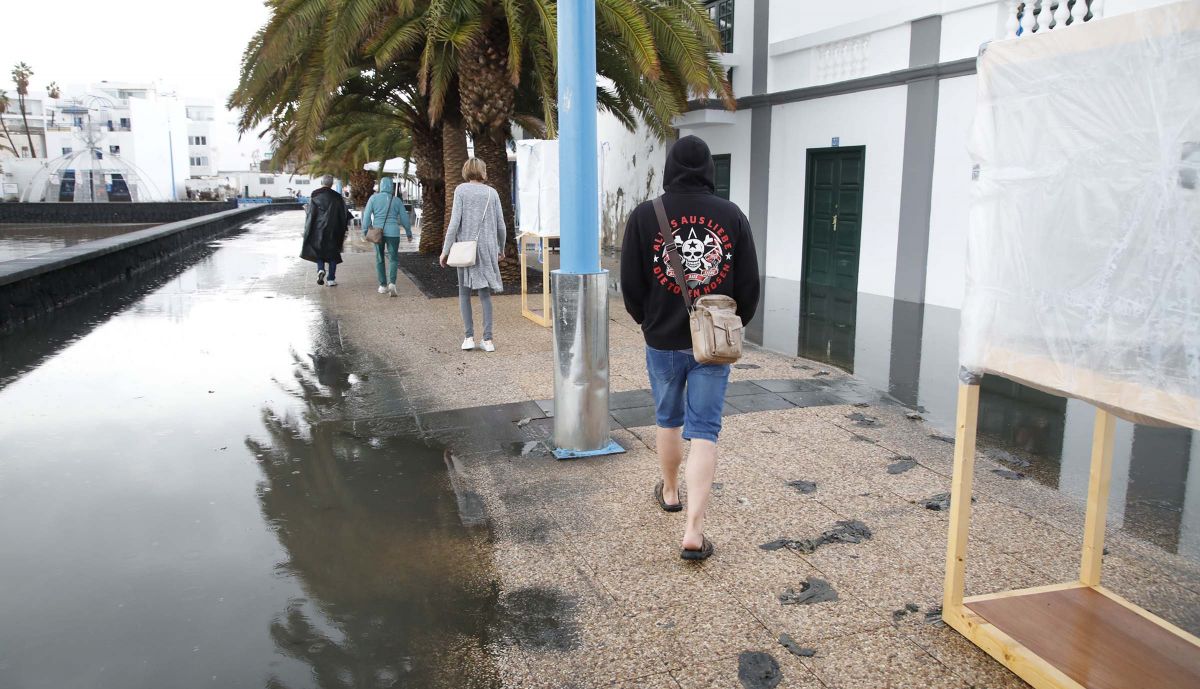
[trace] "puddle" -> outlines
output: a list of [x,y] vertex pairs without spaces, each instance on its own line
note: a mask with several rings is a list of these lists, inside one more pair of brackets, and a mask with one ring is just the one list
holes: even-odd
[[28,329],[0,338],[0,351],[22,351],[22,365],[7,370],[0,388],[0,408],[19,411],[19,422],[0,425],[0,540],[5,550],[0,587],[0,683],[27,686],[121,688],[136,686],[499,686],[495,667],[485,648],[506,627],[483,546],[488,537],[488,517],[449,454],[419,437],[397,377],[342,344],[338,324],[327,319],[318,302],[271,287],[294,265],[299,213],[279,215],[225,241],[151,290],[131,296],[121,309],[63,310],[37,326],[63,335],[30,342]]
[[498,632],[510,642],[532,651],[551,651],[564,652],[577,648],[580,643],[580,630],[575,621],[576,602],[573,598],[557,590],[543,587],[531,587],[517,590],[505,595],[501,603]]

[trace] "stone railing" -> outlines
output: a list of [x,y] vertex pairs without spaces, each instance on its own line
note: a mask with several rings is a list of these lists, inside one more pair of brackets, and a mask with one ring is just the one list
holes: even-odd
[[1009,6],[1007,13],[1006,38],[1012,38],[1050,30],[1061,29],[1102,16],[1104,0],[1031,0],[1027,2],[1010,1],[1004,3]]

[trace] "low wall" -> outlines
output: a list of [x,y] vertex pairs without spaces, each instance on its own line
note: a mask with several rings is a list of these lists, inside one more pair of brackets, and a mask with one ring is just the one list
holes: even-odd
[[129,279],[142,272],[151,270],[185,250],[223,235],[268,212],[288,208],[292,204],[279,204],[229,210],[80,244],[36,255],[0,262],[0,330],[8,330],[112,284]]
[[235,200],[224,202],[144,202],[122,203],[0,203],[0,223],[39,223],[62,224],[170,223],[237,208]]

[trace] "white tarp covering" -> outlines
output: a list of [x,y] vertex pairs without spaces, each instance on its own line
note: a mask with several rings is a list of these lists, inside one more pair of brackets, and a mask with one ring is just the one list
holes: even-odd
[[980,58],[978,103],[971,136],[971,152],[977,165],[970,217],[966,292],[960,337],[961,363],[968,372],[988,372],[1098,404],[1121,415],[1200,427],[1200,5],[1195,0],[990,44]]
[[557,238],[560,229],[559,194],[558,140],[532,140],[516,141],[516,158],[518,181],[519,226],[522,233]]

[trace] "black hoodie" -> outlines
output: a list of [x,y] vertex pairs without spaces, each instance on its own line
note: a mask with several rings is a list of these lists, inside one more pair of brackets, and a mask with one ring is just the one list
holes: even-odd
[[[715,168],[708,146],[699,137],[687,136],[678,140],[668,152],[664,173],[664,206],[693,298],[711,294],[728,295],[737,301],[738,313],[744,324],[751,320],[758,306],[760,287],[757,259],[748,220],[735,204],[715,196]],[[627,311],[641,325],[647,345],[656,349],[682,350],[691,348],[686,306],[669,266],[652,201],[639,204],[629,216],[622,246],[620,285]]]

